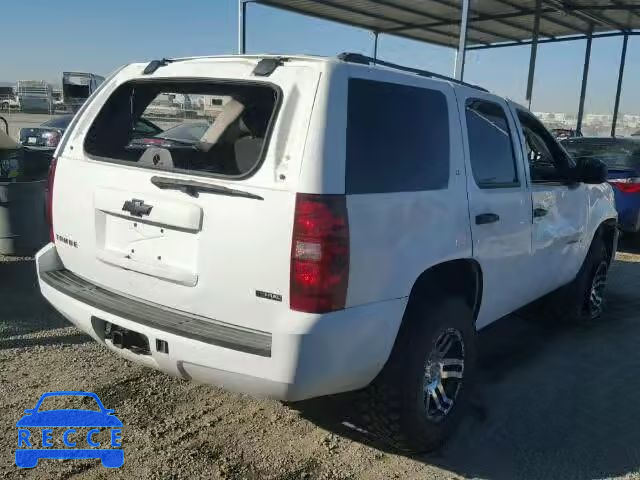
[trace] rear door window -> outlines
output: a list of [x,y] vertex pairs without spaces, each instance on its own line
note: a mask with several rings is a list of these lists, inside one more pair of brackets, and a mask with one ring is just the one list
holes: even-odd
[[479,99],[469,99],[466,103],[465,113],[467,126],[470,158],[474,179],[480,188],[495,188],[519,186],[512,139],[505,111],[499,104]]
[[443,93],[432,89],[354,78],[349,80],[347,132],[346,194],[355,194],[416,191],[441,189],[447,187],[449,176],[449,120],[447,99]]
[[111,95],[95,119],[85,139],[85,152],[99,160],[121,162],[146,168],[179,171],[202,175],[237,177],[248,176],[256,170],[263,158],[279,100],[279,91],[274,87],[265,84],[164,81],[160,82],[134,81],[122,85]]

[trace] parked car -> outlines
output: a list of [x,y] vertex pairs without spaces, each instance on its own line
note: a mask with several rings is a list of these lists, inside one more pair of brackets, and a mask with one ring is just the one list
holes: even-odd
[[573,129],[561,128],[551,129],[552,134],[558,139],[571,138],[578,137],[582,137],[581,133]]
[[73,115],[63,115],[49,119],[37,127],[27,127],[20,129],[19,137],[22,144],[31,148],[36,148],[53,151],[57,146],[64,132],[73,118]]
[[[60,115],[47,120],[38,127],[31,128],[27,127],[21,129],[19,135],[21,143],[26,147],[50,151],[52,153],[55,149],[67,128],[75,115]],[[162,132],[162,129],[153,123],[146,119],[139,119],[131,134],[135,137],[154,135]]]
[[575,158],[597,158],[603,161],[608,167],[608,181],[614,187],[615,201],[618,214],[619,225],[622,230],[631,233],[640,232],[640,138],[622,137],[615,138],[607,137],[585,137],[577,139],[570,139],[563,141],[564,148]]
[[183,122],[157,134],[140,136],[131,140],[127,147],[129,149],[142,149],[150,147],[157,147],[173,149],[187,148],[188,149],[193,148],[204,134],[210,128],[210,123],[205,120],[200,122]]
[[0,99],[0,110],[5,111],[18,111],[21,107],[18,98],[12,95]]
[[[189,58],[127,65],[108,80],[76,116],[57,151],[58,158],[50,178],[51,243],[36,255],[39,284],[43,295],[75,325],[114,352],[167,373],[248,393],[291,401],[362,389],[363,428],[406,450],[430,450],[440,445],[462,417],[476,371],[476,330],[538,299],[550,314],[580,322],[599,318],[607,272],[617,244],[616,213],[604,165],[593,158],[576,163],[529,110],[475,86],[373,65],[367,57],[350,54],[339,58],[247,56]],[[194,148],[128,149],[132,126],[159,94],[223,95],[231,98]]]

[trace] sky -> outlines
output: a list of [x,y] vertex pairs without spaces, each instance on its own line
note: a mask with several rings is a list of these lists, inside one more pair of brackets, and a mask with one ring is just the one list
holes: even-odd
[[[42,79],[60,85],[62,71],[86,71],[105,75],[122,64],[164,57],[237,53],[237,0],[184,0],[167,2],[163,0],[68,0],[61,1],[29,0],[29,10],[34,12],[26,22],[24,0],[1,0],[3,4],[0,25],[0,43],[2,50],[0,61],[0,81],[14,81],[22,79]],[[247,8],[247,53],[300,53],[332,56],[344,51],[372,54],[374,38],[369,31],[250,3]],[[585,40],[539,45],[533,95],[532,111],[577,113]],[[464,80],[483,86],[498,94],[524,103],[530,47],[522,46],[468,52]],[[612,113],[622,39],[618,38],[593,39],[590,73],[585,108],[585,113]],[[452,76],[455,56],[455,50],[381,34],[378,49],[379,58]],[[640,113],[640,93],[633,87],[640,76],[640,37],[630,37],[620,110],[624,113]]]

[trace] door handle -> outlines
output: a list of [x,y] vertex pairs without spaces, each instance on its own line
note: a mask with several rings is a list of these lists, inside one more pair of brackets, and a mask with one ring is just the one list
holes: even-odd
[[548,210],[543,208],[538,207],[533,210],[533,216],[534,218],[538,218],[546,216],[548,212]]
[[500,218],[498,214],[492,213],[485,213],[477,215],[476,214],[475,221],[477,225],[493,223],[498,222]]

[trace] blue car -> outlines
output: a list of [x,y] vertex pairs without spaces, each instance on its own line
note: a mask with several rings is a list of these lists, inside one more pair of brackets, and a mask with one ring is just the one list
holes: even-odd
[[[106,409],[95,393],[79,391],[60,391],[46,393],[41,396],[34,408],[25,410],[26,414],[17,422],[18,432],[18,446],[28,448],[18,448],[15,452],[15,461],[17,466],[23,468],[34,468],[40,458],[71,459],[80,459],[99,458],[104,466],[108,468],[117,468],[122,466],[124,462],[124,456],[122,448],[112,448],[120,446],[120,430],[123,424],[114,414],[113,409]],[[70,409],[59,409],[40,411],[40,407],[47,397],[80,396],[93,398],[100,410]],[[100,448],[101,444],[95,441],[94,436],[99,433],[101,429],[95,427],[110,429],[111,437],[110,448]],[[64,445],[72,448],[53,448],[53,428],[67,427],[61,439],[54,439],[59,443],[62,439]],[[84,428],[92,427],[84,437],[78,435],[74,427]],[[73,448],[85,438],[89,448]],[[36,429],[42,429],[42,436],[30,436]],[[73,433],[75,442],[71,442],[70,438]]]
[[630,233],[638,233],[640,229],[640,138],[628,137],[623,138],[605,137],[583,137],[563,140],[562,144],[569,153],[576,159],[582,157],[593,157],[602,161],[608,166],[608,182],[612,185],[615,197],[616,208],[619,216],[618,222],[621,230]]

